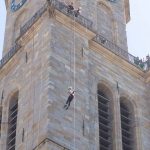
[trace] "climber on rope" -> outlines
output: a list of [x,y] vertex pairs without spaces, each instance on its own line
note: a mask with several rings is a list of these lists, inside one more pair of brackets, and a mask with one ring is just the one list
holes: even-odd
[[67,12],[70,13],[74,10],[73,3],[72,1],[68,6],[68,8]]
[[65,109],[67,110],[69,107],[71,102],[74,98],[75,91],[71,88],[73,87],[69,87],[68,89],[68,93],[69,95],[65,105],[64,106]]

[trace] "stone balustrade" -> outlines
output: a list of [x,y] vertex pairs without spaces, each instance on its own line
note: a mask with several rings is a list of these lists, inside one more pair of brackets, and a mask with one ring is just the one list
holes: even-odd
[[9,51],[0,61],[0,69],[14,56],[21,47],[21,45],[19,45],[16,43]]

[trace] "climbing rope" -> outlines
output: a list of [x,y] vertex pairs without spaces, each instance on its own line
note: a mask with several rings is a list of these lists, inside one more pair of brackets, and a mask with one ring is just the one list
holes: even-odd
[[[74,91],[76,87],[75,77],[76,73],[76,58],[75,54],[76,56],[75,49],[75,15],[74,17],[74,22],[73,35],[73,42],[74,46],[73,46],[74,60],[74,65],[73,78],[73,83],[74,81],[73,85]],[[75,123],[76,119],[75,120],[76,115],[75,111],[76,105],[76,95],[74,98],[74,150],[76,149],[76,145],[75,141],[76,143],[75,136],[75,131],[76,121]]]
[[72,76],[71,78],[72,74],[72,68],[71,70],[72,66],[71,63],[72,65],[72,48],[70,51],[70,77],[69,86],[73,85],[72,84],[72,78],[71,80]]

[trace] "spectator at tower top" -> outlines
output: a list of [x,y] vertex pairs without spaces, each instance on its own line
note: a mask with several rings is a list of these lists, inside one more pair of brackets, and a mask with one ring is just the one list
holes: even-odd
[[79,17],[77,16],[81,14],[81,9],[83,8],[79,7],[76,11],[75,9],[75,17]]
[[68,13],[69,13],[74,10],[73,2],[71,2],[68,6]]
[[65,3],[66,4],[68,8],[67,11],[69,13],[73,13],[75,17],[78,17],[81,13],[81,9],[83,8],[79,7],[76,9],[75,9],[73,1],[72,3],[71,1],[68,5]]

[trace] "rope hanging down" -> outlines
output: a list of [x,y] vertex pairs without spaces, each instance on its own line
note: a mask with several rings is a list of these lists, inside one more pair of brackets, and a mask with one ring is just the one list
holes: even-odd
[[[75,90],[74,90],[76,87],[75,81],[76,67],[76,60],[75,45],[75,18],[74,16],[74,20],[73,33],[73,54],[72,52],[72,48],[70,51],[70,82],[69,80],[70,84],[71,85],[73,85],[73,89],[72,86],[69,87],[68,90],[69,96],[65,105],[64,106],[65,109],[67,110],[69,107],[72,100],[74,99],[74,117],[73,115],[74,121],[73,120],[74,124],[74,134],[73,132],[74,136],[74,150],[76,149],[75,138],[75,116],[76,118],[75,110],[76,106],[75,99]],[[73,67],[72,66],[72,54],[73,56]],[[73,77],[73,84],[72,81],[72,75]],[[73,69],[72,71],[72,67]],[[72,73],[73,72],[73,75]]]
[[[76,87],[76,86],[75,82],[76,84],[75,80],[76,66],[75,61],[76,63],[76,59],[75,54],[76,56],[75,51],[75,16],[74,19],[74,26],[73,35],[74,41],[73,39],[74,48],[73,46],[74,50],[74,65],[73,78],[74,84],[73,82],[74,91]],[[75,141],[76,143],[75,138],[75,123],[76,119],[75,121],[76,113],[75,115],[76,102],[74,97],[74,150],[76,149],[76,145]]]

